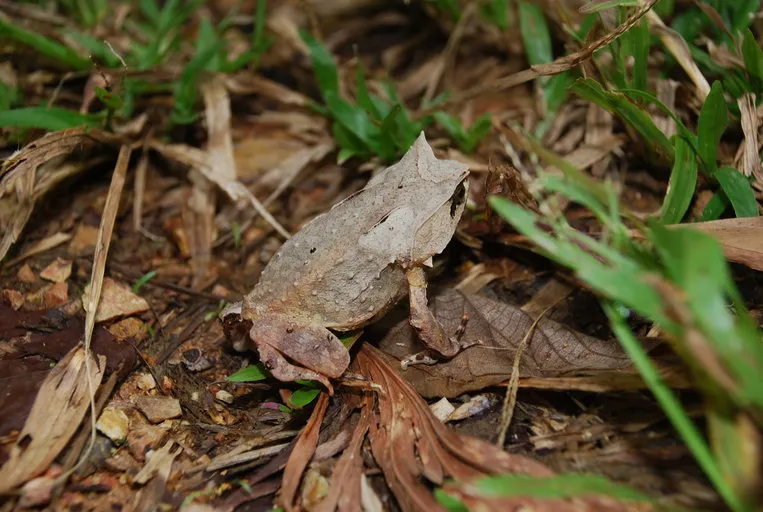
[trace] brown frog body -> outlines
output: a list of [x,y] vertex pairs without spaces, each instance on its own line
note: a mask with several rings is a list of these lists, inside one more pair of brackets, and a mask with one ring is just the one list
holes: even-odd
[[443,251],[450,240],[462,215],[466,200],[468,167],[460,162],[436,159],[422,133],[400,161],[373,177],[364,188],[313,219],[282,245],[262,273],[260,280],[241,305],[241,317],[251,323],[249,336],[256,346],[262,361],[279,380],[315,379],[332,389],[326,377],[338,378],[349,364],[349,352],[330,330],[347,331],[362,327],[384,313],[410,292],[412,317],[411,322],[420,332],[425,343],[438,354],[449,358],[460,349],[444,333],[426,308],[426,286],[422,266],[431,264],[431,257]]

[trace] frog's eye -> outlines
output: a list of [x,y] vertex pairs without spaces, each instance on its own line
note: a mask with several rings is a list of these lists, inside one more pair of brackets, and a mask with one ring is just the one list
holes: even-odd
[[451,202],[450,213],[451,217],[455,217],[456,213],[460,206],[464,203],[466,194],[466,188],[463,180],[458,186],[454,192],[451,198]]

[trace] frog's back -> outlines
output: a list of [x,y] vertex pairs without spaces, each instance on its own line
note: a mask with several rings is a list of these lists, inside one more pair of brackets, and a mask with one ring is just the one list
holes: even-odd
[[371,251],[358,245],[359,238],[381,220],[373,212],[383,210],[384,195],[369,193],[364,189],[308,223],[296,234],[284,243],[265,268],[257,285],[245,299],[244,315],[255,316],[267,311],[280,313],[335,329],[351,329],[360,327],[396,303],[405,293],[405,277],[402,270],[387,260],[383,261]]

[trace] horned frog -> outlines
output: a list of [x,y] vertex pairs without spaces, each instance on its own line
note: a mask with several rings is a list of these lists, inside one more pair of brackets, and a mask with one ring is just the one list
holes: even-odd
[[[437,160],[423,132],[400,161],[377,174],[362,189],[313,219],[282,245],[263,271],[258,283],[242,302],[230,306],[221,316],[238,313],[248,328],[248,338],[253,341],[263,363],[278,380],[314,379],[333,391],[328,378],[339,378],[350,364],[349,352],[332,331],[355,330],[377,319],[408,294],[410,305],[410,322],[428,349],[427,353],[413,356],[405,363],[429,362],[454,356],[463,348],[459,341],[446,334],[427,306],[425,266],[432,266],[432,256],[442,252],[452,237],[465,207],[468,184],[468,165],[452,160]],[[245,336],[233,341],[236,350],[245,350],[250,344]]]

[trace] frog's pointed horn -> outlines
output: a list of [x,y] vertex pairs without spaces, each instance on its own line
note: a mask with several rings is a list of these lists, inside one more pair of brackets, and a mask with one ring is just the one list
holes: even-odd
[[425,132],[422,130],[412,145],[409,151],[414,150],[414,152],[419,154],[423,151],[433,153],[432,149],[427,140],[426,139]]

